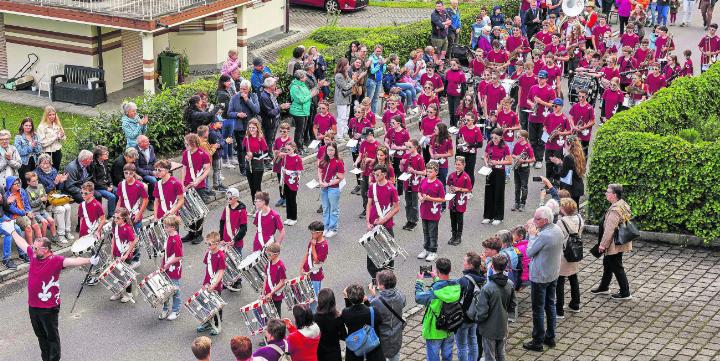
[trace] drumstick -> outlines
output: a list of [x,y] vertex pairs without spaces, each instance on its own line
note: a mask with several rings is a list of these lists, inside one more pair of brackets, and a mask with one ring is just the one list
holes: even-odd
[[[77,302],[83,290],[85,285],[88,281],[90,277],[90,275],[94,267],[94,265],[90,264],[90,265],[83,282],[82,283],[78,293],[74,301],[70,311],[71,315],[73,313]],[[103,247],[105,241],[105,237],[101,237],[101,239],[100,243],[93,254],[93,257],[95,257]],[[114,218],[110,226],[114,225]]]

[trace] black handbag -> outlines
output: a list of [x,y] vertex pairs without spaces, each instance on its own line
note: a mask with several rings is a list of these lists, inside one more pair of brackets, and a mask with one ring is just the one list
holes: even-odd
[[635,222],[631,219],[627,219],[619,225],[615,233],[614,238],[614,245],[621,245],[637,240],[640,236],[640,231]]

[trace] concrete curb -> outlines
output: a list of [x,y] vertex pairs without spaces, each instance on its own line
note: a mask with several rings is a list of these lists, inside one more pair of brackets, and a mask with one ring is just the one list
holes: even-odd
[[[696,247],[714,249],[720,249],[720,239],[714,239],[707,243],[701,238],[691,235],[671,233],[652,232],[646,231],[640,231],[640,240],[650,242],[656,242],[685,247]],[[585,233],[598,234],[599,232],[599,226],[595,225],[586,225],[584,229]]]

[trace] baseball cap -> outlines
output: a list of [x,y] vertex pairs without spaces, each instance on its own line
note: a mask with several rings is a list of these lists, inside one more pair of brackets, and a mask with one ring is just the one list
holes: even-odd
[[540,70],[538,73],[538,78],[546,78],[544,79],[548,78],[548,74],[546,70]]
[[559,98],[555,98],[552,103],[553,105],[557,105],[562,106],[563,104],[563,99]]
[[226,194],[227,197],[230,198],[239,198],[240,196],[238,189],[234,188],[231,188],[227,189]]
[[371,127],[365,127],[362,131],[362,136],[366,136],[370,134],[374,135],[374,129]]

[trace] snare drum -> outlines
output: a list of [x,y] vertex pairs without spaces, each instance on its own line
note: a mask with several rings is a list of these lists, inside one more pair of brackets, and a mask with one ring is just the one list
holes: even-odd
[[268,261],[263,251],[255,251],[240,262],[239,269],[241,275],[252,288],[255,292],[259,292],[264,288],[265,272]]
[[166,241],[168,237],[161,220],[154,221],[143,221],[143,224],[138,233],[138,239],[141,245],[146,249],[149,258],[153,258],[158,254],[164,251]]
[[103,286],[114,294],[124,291],[132,282],[136,280],[137,273],[124,262],[120,259],[116,259],[105,268],[105,270],[100,274],[99,279]]
[[264,299],[256,301],[245,306],[240,309],[245,325],[247,326],[251,336],[254,336],[262,333],[268,321],[271,319],[280,317],[278,311],[274,306],[274,304]]
[[294,306],[300,304],[310,304],[316,301],[316,296],[309,277],[302,275],[301,276],[288,280],[283,288],[284,298],[287,308],[291,311]]
[[242,258],[239,252],[231,245],[225,248],[226,266],[223,276],[222,283],[227,287],[233,287],[234,285],[242,276],[241,271]]
[[202,289],[195,293],[185,302],[185,306],[187,309],[201,324],[209,322],[227,303],[214,291],[210,291],[203,287]]
[[396,256],[401,255],[405,258],[407,257],[407,252],[400,247],[396,242],[394,238],[387,230],[384,226],[378,225],[361,237],[359,243],[366,249],[368,256],[377,268],[385,268]]
[[178,289],[164,271],[160,270],[157,270],[145,277],[138,285],[140,291],[148,303],[154,308],[165,303],[165,302],[171,298]]

